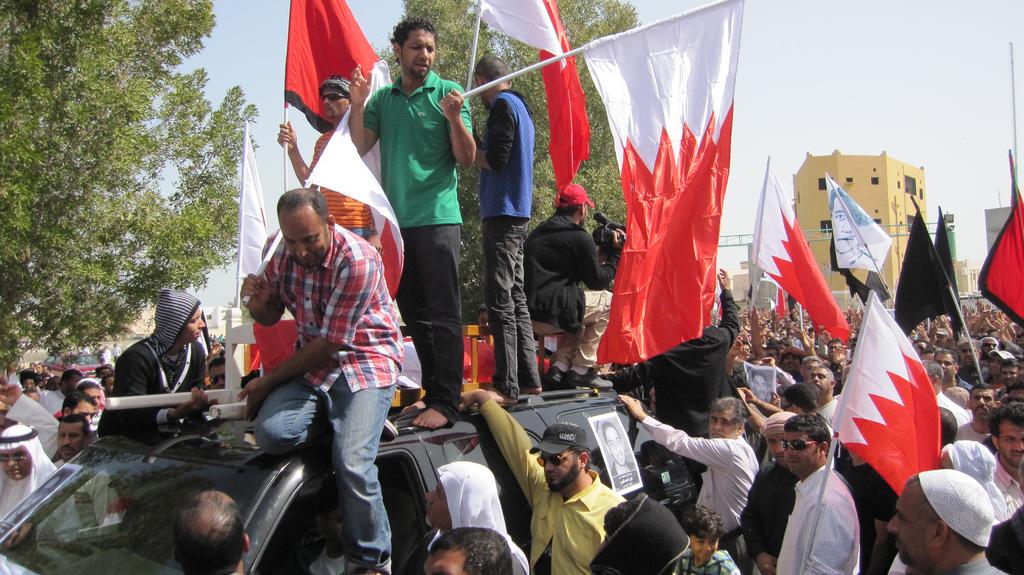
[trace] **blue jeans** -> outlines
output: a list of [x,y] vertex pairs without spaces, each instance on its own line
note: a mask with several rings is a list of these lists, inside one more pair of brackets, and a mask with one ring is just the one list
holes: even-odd
[[368,389],[353,393],[342,374],[327,393],[299,378],[275,388],[265,400],[256,419],[255,430],[257,442],[268,453],[281,454],[302,448],[332,434],[332,461],[339,492],[339,500],[343,524],[343,538],[348,560],[351,564],[379,568],[391,559],[391,531],[383,503],[375,460],[385,419],[391,404],[394,387]]
[[524,244],[527,234],[529,219],[499,216],[483,219],[482,226],[484,264],[484,298],[488,311],[488,323],[494,342],[495,370],[492,381],[495,389],[513,398],[517,398],[521,387],[540,387],[537,363],[536,347],[530,315],[524,290]]

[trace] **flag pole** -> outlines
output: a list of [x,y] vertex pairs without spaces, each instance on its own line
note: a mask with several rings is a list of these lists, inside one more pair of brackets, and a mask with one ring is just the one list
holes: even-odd
[[[282,145],[282,165],[283,169],[282,178],[283,186],[282,193],[288,191],[288,161],[287,142]],[[282,123],[286,125],[288,124],[289,111],[289,105],[287,101],[284,104],[283,120]]]
[[535,63],[497,79],[493,80],[464,93],[463,97],[467,99],[500,84],[525,74],[558,62],[604,44],[629,35],[701,12],[714,8],[732,0],[720,0],[675,15],[616,34],[606,36],[595,39],[583,46],[578,47],[548,59]]
[[236,259],[236,285],[234,303],[237,308],[240,301],[240,291],[242,276],[242,243],[244,220],[244,208],[242,195],[245,188],[245,169],[247,145],[249,138],[249,121],[244,122],[243,134],[242,151],[239,169],[240,178],[239,197],[239,217],[237,243],[238,247]]
[[468,91],[473,83],[474,68],[475,64],[482,18],[482,7],[479,0],[476,3],[476,16],[475,29],[471,47],[471,51],[465,87]]
[[1012,133],[1014,166],[1017,166],[1018,156],[1017,129],[1016,99],[1015,94],[1015,76],[1014,53],[1014,46],[1012,41],[1009,44],[1010,68],[1011,90],[1011,114],[1013,135]]

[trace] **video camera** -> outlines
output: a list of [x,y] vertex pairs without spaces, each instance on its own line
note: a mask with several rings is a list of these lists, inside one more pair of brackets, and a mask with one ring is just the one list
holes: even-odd
[[593,219],[600,225],[592,231],[593,240],[598,247],[604,248],[608,252],[615,251],[622,248],[615,246],[615,230],[621,230],[623,234],[623,246],[625,242],[625,233],[626,229],[624,225],[620,223],[611,221],[601,212],[593,212]]

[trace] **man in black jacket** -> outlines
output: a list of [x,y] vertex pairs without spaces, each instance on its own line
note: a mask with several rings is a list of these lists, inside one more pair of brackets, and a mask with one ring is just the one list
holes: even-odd
[[726,378],[726,357],[740,329],[738,309],[731,294],[729,273],[720,269],[718,276],[721,293],[720,298],[721,320],[718,326],[705,327],[701,337],[686,341],[667,351],[644,362],[622,369],[608,376],[617,392],[626,393],[641,386],[654,389],[656,393],[656,419],[694,436],[708,437],[708,410],[712,401],[721,397],[737,395]]
[[[609,320],[611,293],[607,291],[614,277],[625,237],[621,231],[615,230],[614,248],[603,263],[599,263],[597,246],[590,234],[582,226],[588,216],[588,207],[595,207],[583,187],[570,183],[556,196],[556,214],[538,226],[528,237],[525,244],[525,287],[527,302],[536,332],[545,335],[558,335],[558,346],[552,366],[542,379],[547,389],[577,386],[603,387],[609,384],[597,376],[595,368],[597,348]],[[589,290],[578,287],[581,281]]]
[[154,334],[132,345],[116,360],[114,397],[135,396],[192,391],[192,397],[184,403],[173,408],[157,409],[138,409],[106,412],[100,422],[100,435],[123,434],[143,439],[154,434],[159,425],[178,422],[190,415],[204,411],[211,404],[202,389],[206,373],[206,349],[199,341],[204,335],[204,324],[199,300],[188,294],[161,289],[156,307]]

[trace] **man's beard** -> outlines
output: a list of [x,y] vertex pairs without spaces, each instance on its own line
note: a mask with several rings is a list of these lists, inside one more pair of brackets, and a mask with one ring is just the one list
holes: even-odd
[[549,491],[556,492],[560,492],[568,486],[575,482],[581,472],[581,468],[575,467],[559,481],[553,484],[551,480],[547,480]]

